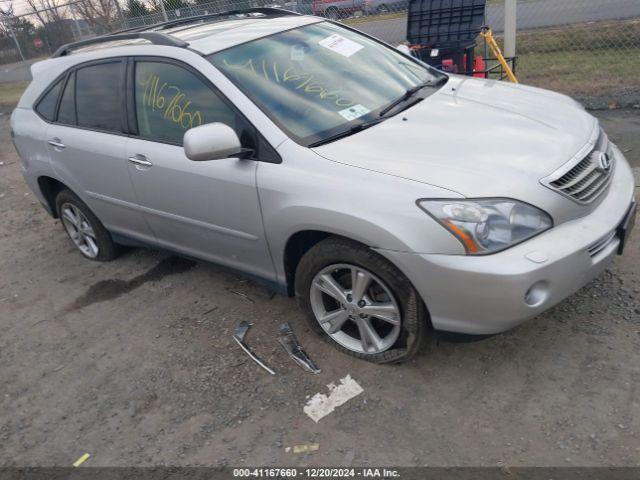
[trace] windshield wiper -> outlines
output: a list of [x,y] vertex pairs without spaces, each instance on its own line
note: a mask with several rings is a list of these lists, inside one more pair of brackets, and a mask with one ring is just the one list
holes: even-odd
[[375,125],[385,120],[384,118],[377,118],[370,121],[360,123],[352,126],[348,129],[335,134],[316,142],[309,144],[308,147],[311,148],[323,145],[331,142],[351,135],[359,132]]
[[350,128],[308,145],[309,148],[317,147],[354,134],[379,123],[385,120],[385,114],[402,103],[408,100],[419,91],[427,87],[438,87],[447,82],[448,78],[449,77],[443,76],[433,81],[425,82],[409,89],[399,98],[380,111],[378,118],[351,126]]
[[400,97],[392,102],[378,113],[382,117],[386,115],[390,111],[402,103],[407,101],[417,93],[424,88],[429,87],[438,87],[444,84],[449,78],[445,76],[443,76],[434,81],[425,82],[410,88]]

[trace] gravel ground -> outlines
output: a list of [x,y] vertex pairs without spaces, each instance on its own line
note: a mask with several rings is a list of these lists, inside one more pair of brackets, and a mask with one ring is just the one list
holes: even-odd
[[[9,138],[7,114],[0,118],[0,228],[0,465],[69,465],[86,451],[92,455],[85,465],[97,466],[192,465],[513,465],[583,466],[638,465],[640,446],[640,275],[640,236],[636,231],[625,256],[617,259],[612,269],[552,310],[510,332],[475,343],[433,343],[412,362],[399,366],[376,366],[339,354],[308,330],[292,299],[269,296],[261,287],[219,267],[132,248],[115,262],[100,264],[86,261],[75,251],[58,223],[48,217],[22,182],[18,160]],[[349,373],[365,391],[316,424],[301,411],[307,398]],[[635,110],[598,113],[603,124],[637,169],[640,165],[640,114]],[[282,321],[289,321],[306,349],[324,371],[318,376],[307,374],[293,364],[275,340],[276,328]],[[231,341],[232,330],[242,319],[255,323],[246,340],[278,374],[272,377],[260,369]],[[319,451],[296,455],[286,448],[311,442],[320,443]]]

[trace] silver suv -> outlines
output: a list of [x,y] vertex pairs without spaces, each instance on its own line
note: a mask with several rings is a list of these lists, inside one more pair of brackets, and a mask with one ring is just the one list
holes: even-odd
[[503,332],[553,306],[604,270],[623,249],[635,215],[633,176],[624,157],[590,114],[569,97],[535,88],[443,74],[373,38],[324,19],[273,9],[255,9],[176,21],[64,46],[51,58],[33,65],[33,79],[11,117],[12,133],[28,184],[51,215],[59,219],[73,242],[86,258],[103,261],[115,258],[118,245],[149,245],[232,267],[297,298],[312,327],[343,352],[378,363],[409,359],[432,330],[481,335]]

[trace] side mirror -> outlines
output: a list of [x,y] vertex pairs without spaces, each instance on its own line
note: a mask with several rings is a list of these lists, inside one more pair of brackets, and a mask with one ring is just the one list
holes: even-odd
[[232,157],[245,158],[254,152],[242,148],[240,140],[234,130],[228,126],[222,123],[211,123],[189,129],[185,133],[183,139],[183,143],[185,154],[190,160],[199,161],[217,160]]

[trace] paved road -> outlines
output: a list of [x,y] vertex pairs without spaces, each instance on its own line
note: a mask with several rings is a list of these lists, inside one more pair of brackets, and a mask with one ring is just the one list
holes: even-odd
[[[518,30],[575,24],[596,21],[640,18],[640,0],[532,0],[518,2]],[[406,18],[402,17],[359,24],[354,27],[390,43],[396,43],[404,41],[406,37]],[[504,5],[492,5],[487,7],[487,23],[497,32],[502,32],[504,23]]]
[[5,65],[0,65],[0,83],[7,83],[23,81],[31,78],[29,67],[37,60],[30,60],[25,62],[21,62]]

